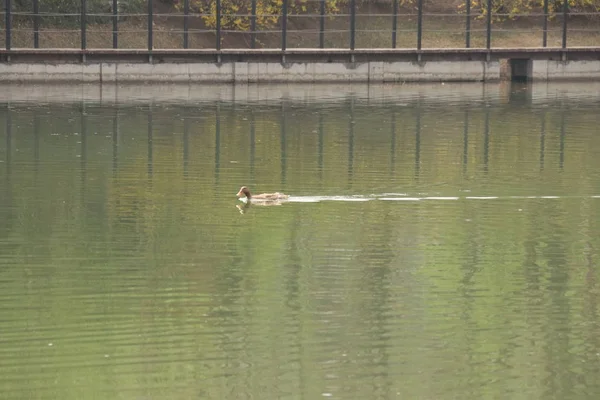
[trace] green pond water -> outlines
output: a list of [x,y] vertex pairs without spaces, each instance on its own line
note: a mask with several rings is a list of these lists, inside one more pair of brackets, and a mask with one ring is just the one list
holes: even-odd
[[[1,399],[594,399],[600,398],[600,91],[597,86],[580,84],[518,86],[437,84],[414,86],[253,86],[3,87],[0,103],[0,395]],[[255,192],[284,192],[292,197],[280,206],[245,205],[234,196],[243,184]]]

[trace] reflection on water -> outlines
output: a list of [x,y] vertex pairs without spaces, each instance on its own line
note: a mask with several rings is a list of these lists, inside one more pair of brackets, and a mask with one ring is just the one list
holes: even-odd
[[[596,398],[600,392],[597,378],[600,368],[598,261],[600,244],[600,149],[598,100],[591,91],[572,86],[484,86],[480,85],[332,87],[311,86],[239,88],[227,99],[232,89],[121,87],[117,102],[84,97],[99,87],[78,89],[84,101],[65,101],[57,91],[10,87],[0,96],[13,96],[0,105],[2,136],[0,151],[0,329],[0,377],[4,398],[232,398],[527,398]],[[255,192],[284,192],[292,197],[276,206],[246,205],[234,196],[243,184]]]

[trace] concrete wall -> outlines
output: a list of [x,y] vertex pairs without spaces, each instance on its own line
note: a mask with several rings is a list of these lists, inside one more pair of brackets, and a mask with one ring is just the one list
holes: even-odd
[[532,79],[541,81],[550,80],[600,80],[600,60],[563,61],[547,60],[532,60]]
[[[388,82],[440,82],[461,81],[488,82],[510,78],[501,67],[507,60],[493,61],[461,61],[429,61],[420,63],[405,61],[388,62],[384,61],[369,61],[357,63],[331,62],[299,62],[284,64],[277,62],[227,62],[219,64],[207,62],[183,63],[91,63],[87,64],[75,63],[0,63],[0,82],[109,82],[118,83],[137,82],[188,83],[266,83],[359,82],[379,83]],[[600,80],[600,60],[573,60],[564,62],[551,60],[532,60],[531,78],[535,80]]]
[[466,61],[430,61],[422,63],[371,61],[362,63],[333,63],[311,62],[284,64],[273,62],[268,63],[258,62],[202,63],[165,63],[161,64],[119,63],[73,64],[0,64],[0,82],[60,82],[64,81],[81,82],[164,82],[194,83],[198,82],[219,83],[318,82],[410,82],[421,81],[425,82],[456,81],[494,81],[500,78],[500,62]]

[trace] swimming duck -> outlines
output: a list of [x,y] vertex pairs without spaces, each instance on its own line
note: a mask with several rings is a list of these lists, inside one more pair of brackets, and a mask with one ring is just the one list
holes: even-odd
[[237,194],[237,198],[244,197],[248,200],[246,201],[254,200],[265,201],[269,201],[286,200],[289,196],[282,193],[277,192],[273,193],[266,193],[255,195],[251,195],[250,191],[246,186],[242,186]]

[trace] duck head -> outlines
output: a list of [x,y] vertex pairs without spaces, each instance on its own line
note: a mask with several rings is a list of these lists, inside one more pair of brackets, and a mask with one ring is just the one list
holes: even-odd
[[248,199],[252,198],[249,190],[246,186],[242,186],[237,194],[238,199],[239,198],[241,197],[245,197]]

